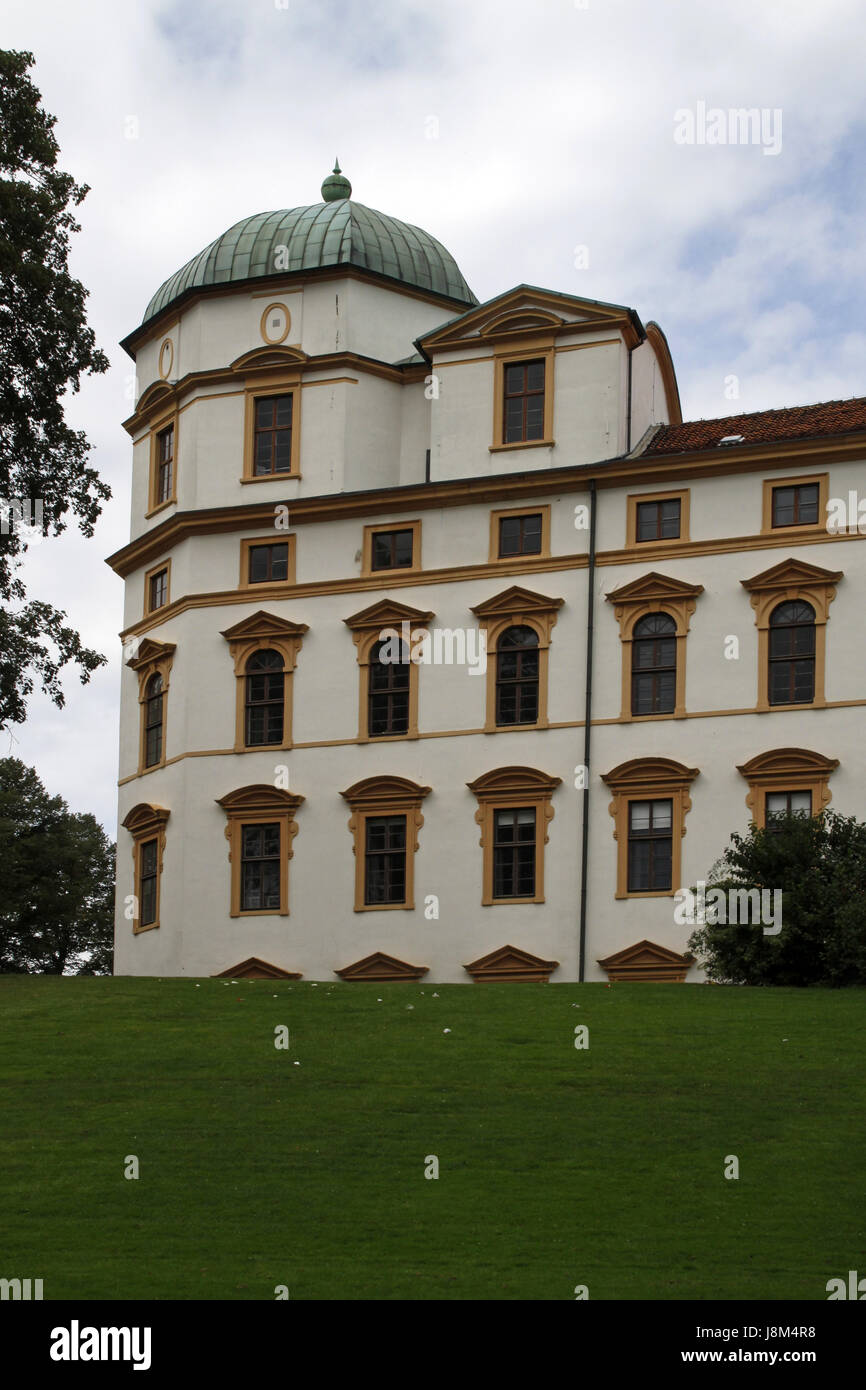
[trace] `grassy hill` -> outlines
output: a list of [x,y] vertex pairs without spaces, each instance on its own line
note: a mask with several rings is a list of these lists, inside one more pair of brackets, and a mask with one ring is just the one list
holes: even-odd
[[[0,977],[0,1167],[3,1211],[0,1277],[43,1277],[45,1298],[272,1299],[276,1285],[287,1285],[292,1299],[572,1299],[576,1284],[588,1285],[590,1299],[826,1299],[825,1282],[863,1264],[862,1125],[866,1044],[865,993],[654,985],[393,985]],[[739,1158],[739,1180],[723,1177],[728,1154]],[[575,1050],[574,1028],[589,1028],[589,1049]],[[439,1180],[424,1178],[426,1156],[438,1156]],[[123,1178],[128,1154],[139,1160],[139,1180]],[[289,1050],[273,1046],[278,1025],[289,1028]]]

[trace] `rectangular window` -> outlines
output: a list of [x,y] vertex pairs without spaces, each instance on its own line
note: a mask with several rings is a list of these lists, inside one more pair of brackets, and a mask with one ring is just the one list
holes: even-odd
[[493,875],[493,899],[530,898],[535,895],[536,812],[534,807],[494,811]]
[[368,817],[365,826],[365,884],[364,901],[366,905],[403,904],[406,900],[406,855],[407,819],[405,815],[385,817]]
[[414,533],[412,529],[405,530],[377,531],[371,536],[371,567],[373,571],[412,567],[413,559],[413,541]]
[[149,576],[149,611],[156,611],[167,603],[168,591],[168,571],[166,567]]
[[498,553],[500,558],[542,553],[542,514],[538,512],[521,516],[508,516],[499,518],[499,542]]
[[249,557],[248,584],[285,581],[288,577],[288,542],[265,544],[250,546],[248,553]]
[[159,505],[171,499],[173,494],[174,434],[173,423],[158,433],[157,438],[157,475],[156,504]]
[[155,923],[157,914],[157,886],[158,854],[157,839],[152,839],[142,843],[139,848],[139,926],[144,927]]
[[507,364],[504,369],[504,401],[503,442],[507,444],[544,439],[545,364],[543,360]]
[[658,501],[646,501],[637,503],[636,540],[640,542],[656,541],[679,538],[681,530],[681,499],[675,498]]
[[256,398],[253,452],[253,476],[288,474],[291,470],[292,446],[293,394]]
[[795,791],[791,792],[770,792],[766,793],[765,814],[765,822],[768,830],[779,830],[782,822],[786,816],[801,813],[811,816],[812,812],[812,796],[810,791]]
[[809,483],[772,488],[772,527],[780,527],[803,525],[817,525],[819,517],[819,483]]
[[672,886],[672,800],[634,801],[629,803],[628,838],[628,892],[667,892]]
[[241,830],[241,911],[280,910],[280,823],[276,823],[242,825]]

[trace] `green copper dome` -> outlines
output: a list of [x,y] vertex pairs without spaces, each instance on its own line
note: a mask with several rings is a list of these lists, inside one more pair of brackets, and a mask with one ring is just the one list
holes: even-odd
[[478,303],[452,256],[439,241],[421,229],[350,200],[351,185],[337,166],[322,186],[323,202],[309,206],[257,214],[235,224],[164,282],[147,306],[142,323],[146,323],[191,289],[245,282],[255,278],[343,265],[364,269],[471,306]]

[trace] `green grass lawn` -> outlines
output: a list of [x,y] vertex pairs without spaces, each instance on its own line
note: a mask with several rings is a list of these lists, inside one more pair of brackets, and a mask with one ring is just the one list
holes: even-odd
[[[393,985],[0,977],[0,1198],[0,1277],[43,1278],[45,1299],[273,1299],[276,1285],[287,1285],[292,1299],[573,1299],[575,1284],[588,1285],[590,1299],[826,1299],[826,1280],[866,1266],[863,1232],[863,1119],[866,1001],[864,992],[650,985]],[[277,1024],[290,1029],[289,1051],[273,1046]],[[739,1157],[739,1180],[724,1179],[726,1155]],[[589,1050],[573,1047],[577,1024],[589,1027]],[[439,1180],[423,1177],[428,1154],[439,1157]],[[140,1179],[124,1179],[125,1157],[139,1159]]]

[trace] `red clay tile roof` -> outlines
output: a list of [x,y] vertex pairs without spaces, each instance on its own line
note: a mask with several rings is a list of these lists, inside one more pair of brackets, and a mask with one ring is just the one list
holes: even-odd
[[866,397],[789,408],[777,409],[715,419],[686,422],[662,427],[641,456],[647,456],[697,451],[718,446],[721,439],[729,435],[743,435],[745,444],[769,443],[774,441],[843,434],[866,429]]

